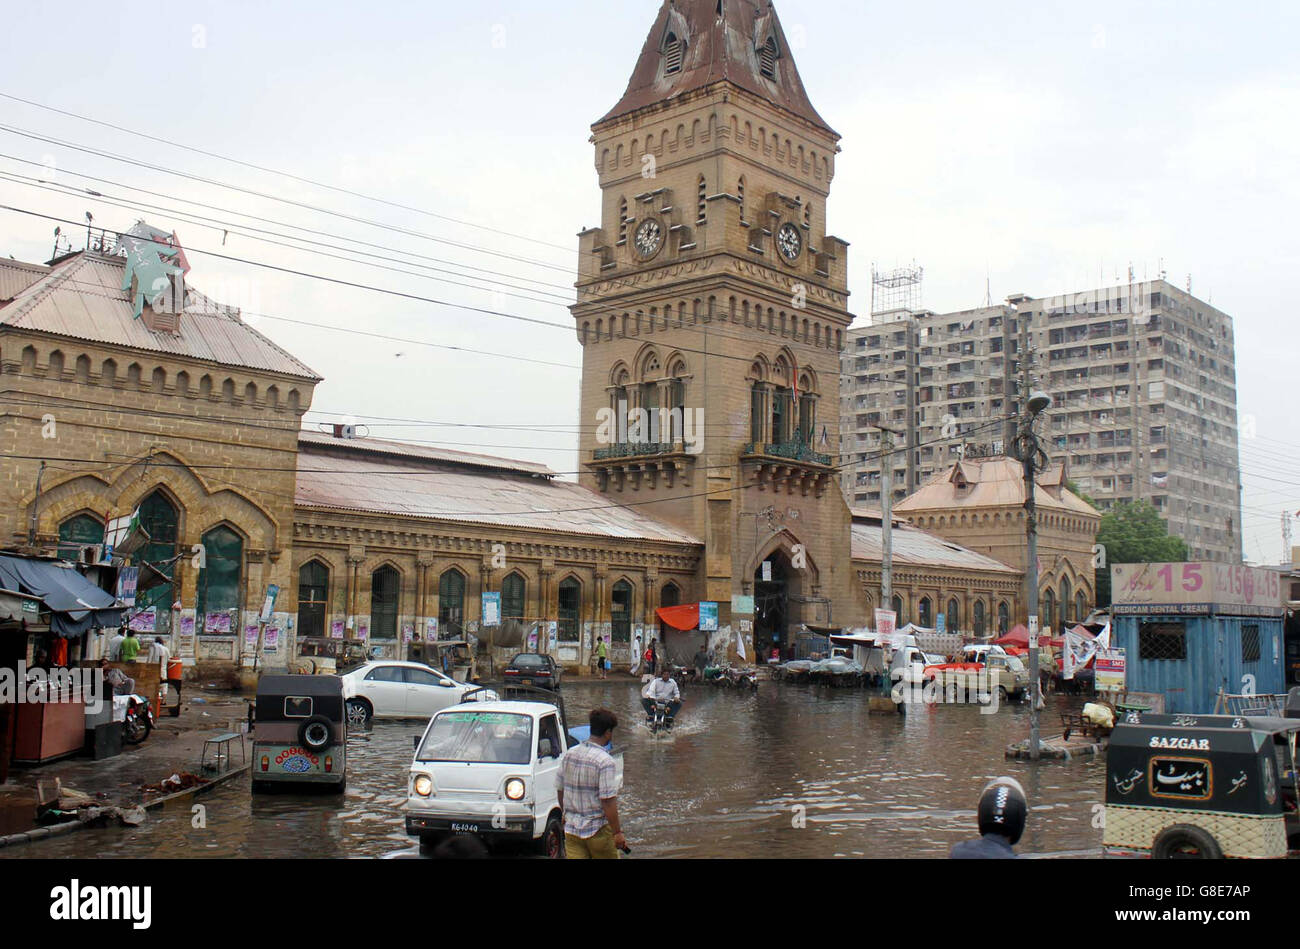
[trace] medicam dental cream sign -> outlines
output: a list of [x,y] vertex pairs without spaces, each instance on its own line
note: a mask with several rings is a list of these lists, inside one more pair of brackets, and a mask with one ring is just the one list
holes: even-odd
[[1280,573],[1269,569],[1207,562],[1178,563],[1114,564],[1112,568],[1112,612],[1118,614],[1153,613],[1271,616],[1281,615],[1283,609]]

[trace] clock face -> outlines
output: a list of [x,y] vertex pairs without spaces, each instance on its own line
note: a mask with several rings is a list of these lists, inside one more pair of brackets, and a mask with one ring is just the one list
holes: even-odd
[[637,253],[643,258],[653,257],[661,248],[663,241],[663,228],[659,221],[650,217],[642,222],[635,233],[634,241]]
[[799,257],[802,247],[802,238],[797,227],[789,222],[782,225],[777,234],[777,245],[780,252],[788,261],[794,261]]

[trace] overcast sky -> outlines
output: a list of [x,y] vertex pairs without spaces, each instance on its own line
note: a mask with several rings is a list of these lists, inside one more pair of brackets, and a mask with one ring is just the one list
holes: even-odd
[[[567,325],[578,229],[598,224],[599,204],[588,126],[620,97],[659,4],[653,0],[451,3],[221,3],[180,7],[138,2],[27,4],[5,11],[10,42],[0,63],[0,92],[185,145],[419,209],[379,204],[1,98],[0,125],[71,143],[59,146],[0,128],[0,172],[95,189],[106,198],[59,194],[0,179],[0,203],[122,230],[138,217],[177,231],[190,252],[192,284],[207,293],[265,315],[254,324],[326,377],[316,396],[314,422],[352,416],[376,436],[411,438],[544,462],[562,473],[575,471],[579,348],[572,332],[466,311],[456,303]],[[1275,564],[1281,555],[1280,513],[1300,511],[1300,427],[1295,413],[1300,187],[1300,5],[1292,3],[1104,2],[968,3],[783,0],[777,6],[811,99],[844,140],[828,212],[831,231],[849,241],[853,311],[868,314],[871,265],[922,264],[926,307],[953,311],[1021,291],[1037,296],[1095,288],[1127,273],[1154,279],[1159,271],[1236,318],[1247,558]],[[255,241],[250,227],[288,233],[288,224],[382,245],[377,263],[425,275],[412,276]],[[0,210],[0,251],[28,261],[48,259],[55,222]],[[209,251],[444,301],[444,305],[334,285],[199,253]],[[560,364],[544,365],[322,330],[268,317],[338,326]],[[309,206],[301,207],[77,151],[75,144]],[[172,211],[114,207],[118,197]]]

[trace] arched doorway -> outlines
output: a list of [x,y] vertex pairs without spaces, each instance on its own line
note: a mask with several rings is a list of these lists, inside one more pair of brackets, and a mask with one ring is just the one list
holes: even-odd
[[[754,595],[755,603],[754,640],[755,658],[765,658],[776,648],[784,655],[791,647],[790,630],[800,621],[797,597],[801,589],[800,572],[794,568],[787,554],[782,550],[776,550],[760,563],[754,575]],[[768,578],[764,578],[765,564],[770,564]]]

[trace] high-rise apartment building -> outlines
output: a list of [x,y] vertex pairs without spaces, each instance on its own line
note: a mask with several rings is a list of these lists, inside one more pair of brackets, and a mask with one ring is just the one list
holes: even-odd
[[892,457],[895,500],[908,495],[957,458],[1004,454],[1019,408],[1019,345],[1022,321],[1028,319],[1034,384],[1052,394],[1054,402],[1041,430],[1053,460],[1067,462],[1069,477],[1104,510],[1119,502],[1143,499],[1153,504],[1187,543],[1193,558],[1236,563],[1242,558],[1234,340],[1232,317],[1161,279],[1042,299],[1015,295],[1002,305],[946,314],[906,310],[874,315],[872,325],[850,329],[842,358],[841,453],[848,462],[841,485],[851,504],[881,503],[881,425],[899,432]]

